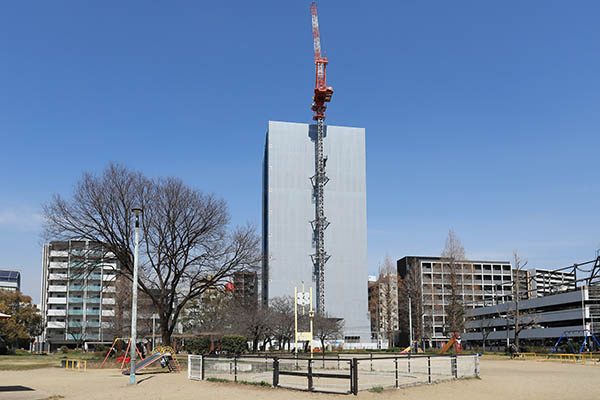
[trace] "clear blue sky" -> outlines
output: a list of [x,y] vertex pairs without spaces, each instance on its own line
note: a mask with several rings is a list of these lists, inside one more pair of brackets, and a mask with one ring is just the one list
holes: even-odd
[[[395,259],[407,255],[439,255],[449,228],[455,228],[470,258],[510,259],[514,248],[534,267],[559,267],[593,258],[600,243],[598,165],[600,110],[599,2],[595,1],[336,1],[324,0],[319,3],[322,44],[329,61],[328,82],[336,88],[326,122],[367,128],[369,270],[374,273],[386,254]],[[261,223],[261,164],[267,120],[309,122],[314,70],[308,1],[227,1],[221,2],[73,1],[3,2],[0,8],[0,267],[22,268],[24,291],[38,301],[41,265],[40,206],[54,193],[68,195],[83,171],[100,171],[109,160],[122,162],[151,176],[174,175],[199,188],[226,198],[235,222]]]

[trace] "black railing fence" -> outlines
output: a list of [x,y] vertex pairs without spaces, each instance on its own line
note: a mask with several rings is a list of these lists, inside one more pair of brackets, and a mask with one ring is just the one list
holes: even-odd
[[362,355],[342,354],[312,357],[301,355],[285,355],[279,354],[245,355],[237,357],[214,357],[190,355],[188,361],[188,375],[190,379],[214,379],[268,384],[278,387],[310,391],[355,394],[362,390],[377,388],[399,388],[416,385],[433,383],[460,378],[475,377],[479,375],[479,361],[477,355],[420,355],[402,354],[398,355],[376,354]]

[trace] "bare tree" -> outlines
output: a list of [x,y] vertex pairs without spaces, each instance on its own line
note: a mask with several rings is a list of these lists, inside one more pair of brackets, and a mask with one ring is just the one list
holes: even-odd
[[343,319],[337,318],[332,318],[327,315],[323,315],[315,314],[313,322],[314,326],[314,337],[319,339],[321,343],[321,349],[324,353],[325,349],[325,341],[336,339],[342,336],[341,335],[343,330]]
[[443,287],[444,293],[448,288],[450,293],[449,303],[445,305],[446,317],[446,324],[451,334],[458,334],[464,330],[464,307],[462,303],[462,295],[463,291],[461,285],[462,263],[465,259],[465,251],[460,240],[453,229],[450,229],[446,241],[445,247],[442,253],[442,260],[447,266],[448,275]]
[[271,321],[271,331],[278,344],[279,350],[283,350],[286,343],[288,344],[288,349],[294,334],[294,307],[293,298],[289,296],[284,297],[276,297],[271,300],[270,308],[272,316]]
[[132,207],[141,207],[144,211],[141,228],[139,289],[151,298],[159,316],[162,341],[165,345],[169,344],[180,313],[189,301],[199,297],[208,289],[229,278],[236,270],[255,270],[260,262],[258,236],[251,226],[229,229],[229,215],[225,201],[191,188],[176,178],[150,179],[137,172],[116,164],[109,164],[100,177],[86,172],[77,184],[72,198],[68,200],[56,194],[51,201],[43,207],[45,222],[45,235],[55,239],[82,238],[104,243],[103,247],[119,261],[121,275],[131,281],[133,273],[133,236],[134,232]]
[[[412,338],[419,343],[424,339],[423,310],[422,291],[420,267],[415,263],[408,268],[404,277],[398,279],[398,293],[399,291],[398,303],[400,320],[399,322],[406,332],[410,328],[409,317],[409,308],[411,312],[412,330]],[[411,303],[409,307],[409,299]],[[433,291],[432,286],[430,291]]]
[[231,292],[215,288],[206,292],[200,297],[189,301],[182,315],[181,321],[184,332],[196,334],[201,332],[206,333],[222,333],[230,327],[231,320],[229,316],[233,308],[233,297]]
[[493,326],[494,328],[494,320],[489,318],[483,318],[477,320],[478,325],[482,335],[482,352],[485,353],[487,340],[490,334],[494,331]]
[[247,337],[252,343],[252,352],[258,351],[260,342],[263,341],[263,345],[270,341],[271,336],[272,315],[268,307],[258,307],[248,308],[237,302],[233,302],[228,314],[230,321],[229,325],[234,333],[241,334]]
[[522,330],[527,329],[537,324],[539,317],[535,310],[528,310],[524,313],[520,308],[520,304],[522,293],[520,293],[520,285],[522,277],[522,272],[527,264],[527,260],[523,261],[518,254],[517,250],[514,250],[513,255],[513,273],[514,275],[512,283],[513,298],[513,302],[509,304],[507,312],[507,324],[513,327],[514,335],[514,345],[517,352],[520,350],[519,336]]
[[383,265],[379,271],[379,278],[377,282],[379,322],[380,324],[379,328],[387,335],[389,345],[392,346],[394,333],[399,329],[398,318],[398,279],[396,270],[389,256],[384,261]]

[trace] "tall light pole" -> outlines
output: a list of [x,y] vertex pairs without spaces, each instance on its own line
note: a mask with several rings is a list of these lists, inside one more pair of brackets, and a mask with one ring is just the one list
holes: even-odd
[[137,299],[138,277],[139,249],[139,218],[143,211],[141,208],[133,208],[132,210],[135,215],[135,239],[134,264],[132,286],[132,312],[130,356],[130,385],[136,385],[135,370],[137,347]]
[[409,344],[410,348],[409,352],[414,352],[413,345],[412,323],[412,311],[411,298],[409,295],[408,299],[408,303],[409,323]]

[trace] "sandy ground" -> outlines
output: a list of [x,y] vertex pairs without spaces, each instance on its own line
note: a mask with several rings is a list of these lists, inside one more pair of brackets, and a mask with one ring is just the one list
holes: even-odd
[[[194,381],[188,380],[186,373],[138,374],[138,386],[132,387],[127,385],[128,377],[122,375],[116,370],[92,370],[85,372],[67,371],[57,368],[25,371],[0,371],[0,400],[17,400],[56,398],[93,400],[98,399],[124,400],[183,399],[239,400],[254,399],[330,399],[343,397],[351,400],[354,396],[320,394],[282,389],[263,388],[243,385]],[[387,390],[382,393],[360,392],[358,397],[362,399],[392,399],[414,400],[437,399],[454,400],[529,399],[533,400],[570,399],[600,399],[600,365],[577,365],[557,362],[484,359],[480,363],[482,379],[463,380],[394,390]],[[36,389],[34,391],[2,391],[2,386],[18,386]]]

